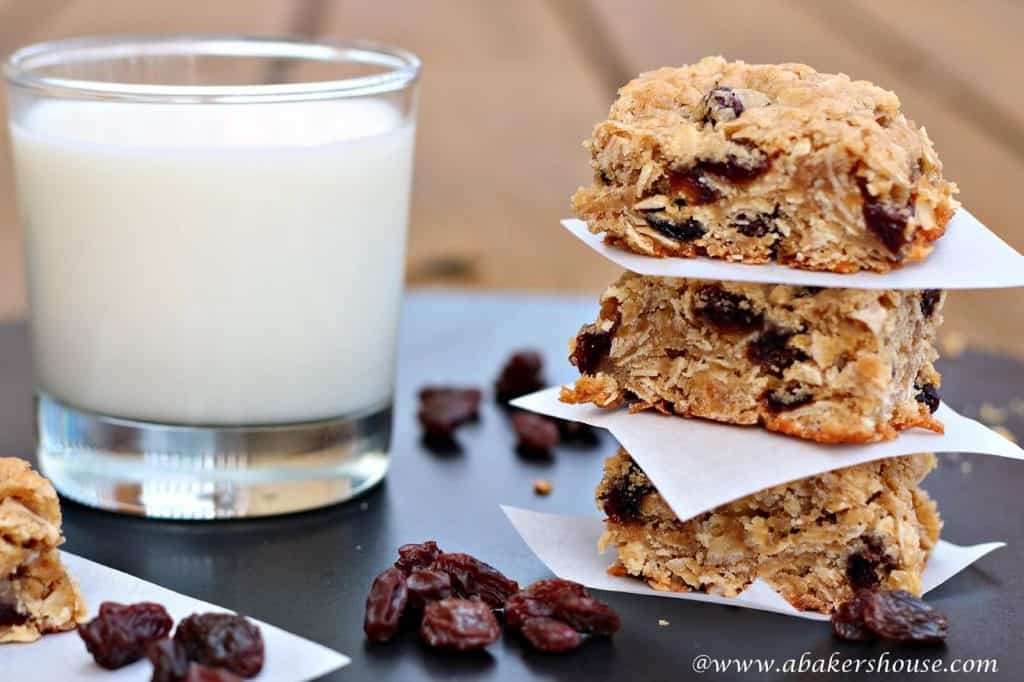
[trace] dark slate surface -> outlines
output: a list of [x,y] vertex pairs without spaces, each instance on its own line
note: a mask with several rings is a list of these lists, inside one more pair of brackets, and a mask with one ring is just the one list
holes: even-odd
[[[507,523],[497,504],[504,503],[553,512],[595,513],[591,497],[604,459],[616,446],[607,435],[594,451],[561,449],[550,462],[527,461],[516,455],[505,415],[489,401],[479,423],[460,432],[463,453],[439,456],[422,449],[415,420],[415,391],[426,382],[489,384],[506,356],[517,347],[539,347],[547,355],[550,381],[570,381],[574,370],[564,361],[566,340],[597,312],[593,301],[536,297],[424,293],[408,296],[404,311],[392,470],[385,484],[359,500],[323,511],[253,522],[170,523],[115,516],[65,502],[68,550],[173,589],[249,614],[351,655],[354,663],[325,680],[416,680],[456,678],[470,680],[678,680],[689,677],[694,656],[796,658],[802,655],[874,658],[887,650],[893,658],[998,658],[999,676],[1020,680],[1024,670],[1024,574],[1024,533],[1021,522],[1024,463],[980,456],[946,458],[925,485],[938,500],[946,523],[944,538],[963,544],[1002,538],[1010,543],[931,594],[930,600],[949,613],[953,628],[948,644],[937,648],[839,644],[823,624],[748,610],[649,597],[602,594],[623,615],[624,629],[613,641],[594,641],[568,656],[545,656],[526,651],[511,637],[480,654],[465,656],[438,655],[421,647],[412,635],[386,646],[366,646],[361,629],[364,597],[372,577],[392,561],[397,545],[435,537],[446,550],[471,552],[526,584],[549,574]],[[28,456],[33,448],[28,350],[24,325],[0,326],[0,453]],[[1023,394],[1024,365],[1009,359],[970,352],[944,365],[943,397],[956,408],[973,415],[984,400],[1000,405]],[[555,490],[547,499],[534,496],[531,483],[536,476],[551,479]],[[1010,416],[1009,428],[1024,435],[1024,418]],[[714,679],[734,679],[737,674],[713,674]]]

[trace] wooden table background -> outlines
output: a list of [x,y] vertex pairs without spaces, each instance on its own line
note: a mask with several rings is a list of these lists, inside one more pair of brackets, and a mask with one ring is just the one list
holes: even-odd
[[[1012,209],[1024,177],[1024,89],[1022,85],[1024,4],[1013,0],[767,0],[733,3],[687,0],[113,0],[0,0],[0,54],[31,42],[87,34],[122,32],[214,32],[289,33],[360,37],[401,45],[421,55],[424,64],[408,269],[409,284],[592,293],[595,297],[617,270],[589,252],[556,225],[568,212],[569,194],[590,176],[581,142],[605,114],[617,87],[639,72],[664,65],[686,63],[712,53],[759,62],[799,61],[875,82],[899,93],[906,113],[929,129],[950,177],[960,185],[964,204],[1017,248],[1024,250],[1024,226],[1017,225]],[[1024,354],[1024,335],[1019,334],[1024,298],[1015,290],[955,293],[947,307],[946,330],[965,337],[971,344]],[[21,251],[5,131],[0,138],[0,319],[23,317],[25,306]]]

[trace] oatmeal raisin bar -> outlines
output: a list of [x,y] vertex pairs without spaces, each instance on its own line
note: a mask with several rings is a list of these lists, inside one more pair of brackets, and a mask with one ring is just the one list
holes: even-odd
[[51,483],[30,468],[27,462],[13,458],[0,458],[0,643],[33,642],[46,633],[71,630],[87,618],[87,609],[78,589],[62,563],[57,548],[63,542],[59,501]]
[[939,404],[934,342],[945,294],[939,290],[854,290],[664,278],[626,273],[602,294],[600,317],[570,341],[570,359],[582,375],[572,388],[562,389],[562,401],[612,407],[627,403],[635,410],[653,408],[668,414],[706,418],[734,424],[760,424],[770,430],[825,443],[866,442],[894,439],[903,428],[920,427],[942,432],[942,424],[931,415]]
[[776,262],[801,269],[841,272],[884,271],[927,256],[957,208],[955,185],[943,178],[941,164],[925,131],[901,114],[898,96],[870,83],[818,72],[802,64],[756,65],[710,57],[692,65],[647,72],[622,88],[607,120],[597,125],[589,143],[595,182],[578,190],[572,201],[575,212],[596,233],[604,233],[608,242],[648,256],[710,257],[750,263]]
[[716,508],[691,520],[680,521],[629,455],[622,449],[605,463],[604,477],[596,492],[597,505],[607,516],[600,548],[613,547],[619,559],[609,572],[640,577],[656,589],[674,591],[699,591],[735,597],[757,578],[767,582],[797,609],[830,613],[860,588],[902,589],[921,594],[921,576],[927,557],[937,541],[942,523],[935,504],[918,484],[937,463],[932,454],[916,454],[870,462],[773,487]]

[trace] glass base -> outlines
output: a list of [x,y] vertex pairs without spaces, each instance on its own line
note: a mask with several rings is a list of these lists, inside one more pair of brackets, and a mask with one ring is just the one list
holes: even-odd
[[264,516],[309,510],[350,500],[382,481],[388,469],[392,409],[390,404],[349,417],[289,425],[246,427],[213,427],[173,426],[115,418],[70,407],[43,393],[35,397],[39,466],[61,494],[77,502],[105,510],[168,519],[220,519]]

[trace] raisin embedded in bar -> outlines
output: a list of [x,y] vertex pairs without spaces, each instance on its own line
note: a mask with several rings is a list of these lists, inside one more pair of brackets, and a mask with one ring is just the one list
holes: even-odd
[[897,95],[864,81],[822,73],[802,64],[756,65],[710,57],[690,66],[661,69],[644,74],[622,88],[607,120],[597,125],[589,144],[595,181],[573,196],[573,209],[594,233],[604,233],[609,243],[644,255],[689,257],[702,256],[751,263],[777,262],[795,268],[838,272],[883,271],[926,258],[957,208],[955,185],[942,177],[942,165],[925,130],[903,116]]
[[619,561],[610,571],[640,577],[659,590],[704,592],[730,597],[737,596],[757,578],[767,582],[797,609],[831,613],[862,588],[901,589],[920,596],[921,576],[927,557],[937,541],[942,524],[935,504],[918,484],[937,464],[932,454],[917,454],[874,461],[777,486],[742,498],[688,520],[679,520],[628,453],[622,449],[605,463],[604,477],[596,490],[597,505],[607,516],[600,546],[615,548]]
[[946,294],[939,290],[856,290],[663,278],[626,273],[603,293],[598,321],[584,326],[571,345],[571,361],[582,373],[573,387],[562,391],[562,401],[610,407],[628,404],[634,409],[653,408],[665,413],[747,425],[760,424],[773,431],[825,443],[871,442],[894,439],[901,430],[917,426],[941,432],[943,426],[933,415],[939,404],[934,342]]

